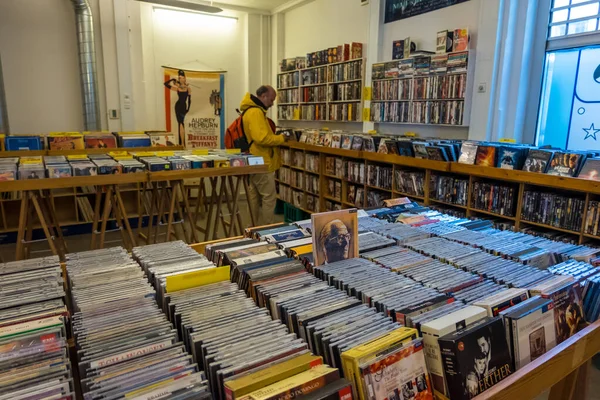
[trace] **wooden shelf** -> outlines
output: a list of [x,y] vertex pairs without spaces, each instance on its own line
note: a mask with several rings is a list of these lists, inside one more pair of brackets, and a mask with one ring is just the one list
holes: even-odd
[[326,101],[320,101],[316,102],[300,102],[299,105],[310,105],[321,104],[325,104],[328,102]]
[[276,105],[281,106],[285,106],[296,105],[296,106],[300,103],[295,102],[297,103],[279,103]]
[[486,167],[456,163],[451,163],[451,171],[455,173],[499,180],[522,183],[530,185],[555,188],[567,190],[600,194],[600,181],[595,181],[569,177],[563,177],[519,170],[512,170],[490,167]]
[[413,99],[410,101],[417,102],[422,102],[439,101],[463,101],[466,99],[462,98],[451,98],[449,99]]
[[419,123],[409,122],[400,122],[374,121],[370,121],[376,124],[385,124],[406,125],[426,126],[441,127],[450,127],[465,128],[469,128],[469,125],[444,124]]
[[413,100],[405,99],[400,99],[396,100],[371,100],[371,103],[386,103],[391,102],[389,103],[398,102],[410,102]]
[[422,196],[414,195],[402,192],[400,192],[393,190],[393,194],[402,197],[407,197],[422,200],[420,201],[424,201],[426,197]]
[[435,203],[458,208],[462,209],[467,210],[467,206],[452,203],[430,198],[429,201]]
[[306,170],[304,170],[304,172],[315,175],[321,175],[319,174],[321,173],[312,171]]
[[342,203],[341,199],[337,199],[337,198],[326,195],[323,195],[323,198],[329,201],[330,201],[342,204]]
[[314,83],[316,84],[301,85],[299,86],[300,88],[311,87],[321,86],[325,86],[328,84],[326,83]]
[[316,194],[307,190],[304,190],[307,195],[310,195],[315,197],[319,197],[319,194]]
[[286,87],[276,89],[279,91],[282,90],[290,90],[299,88],[299,86],[290,86]]
[[0,151],[0,157],[18,157],[41,156],[57,156],[61,155],[66,156],[71,155],[94,154],[107,154],[111,152],[126,152],[131,153],[136,152],[159,151],[175,151],[184,150],[183,146],[155,146],[151,147],[136,147],[116,148],[94,149],[55,150],[47,150],[31,151],[27,150],[13,151]]
[[[486,215],[508,221],[513,221],[516,229],[537,226],[551,231],[567,233],[578,237],[580,245],[586,238],[600,240],[600,236],[595,236],[543,224],[539,224],[522,220],[518,216],[514,217],[500,214],[463,205],[455,204],[431,198],[428,183],[431,176],[439,173],[469,180],[469,186],[479,179],[468,178],[478,178],[518,185],[519,195],[515,197],[515,209],[519,211],[522,193],[528,186],[539,187],[535,190],[559,189],[564,192],[571,192],[578,197],[586,196],[586,200],[595,195],[600,195],[600,182],[568,177],[562,177],[529,172],[461,164],[454,162],[447,162],[413,158],[396,155],[332,148],[295,142],[288,142],[283,146],[294,149],[299,149],[321,154],[324,167],[325,157],[332,156],[377,164],[387,164],[396,169],[406,169],[423,172],[425,179],[423,183],[424,196],[417,196],[395,190],[383,189],[369,185],[351,182],[344,178],[324,173],[319,174],[323,177],[344,182],[343,185],[356,185],[357,187],[391,193],[392,197],[408,197],[419,201],[426,205],[434,204],[447,206],[456,209],[462,209],[469,213],[482,217]],[[582,221],[586,221],[587,209],[583,211]],[[321,200],[330,200],[325,196],[321,195]],[[354,206],[343,201],[343,205]]]
[[363,100],[358,100],[354,99],[356,100],[337,100],[329,101],[327,102],[333,104],[348,103],[361,103],[362,101]]
[[520,222],[527,225],[530,225],[542,228],[559,231],[562,232],[574,235],[580,235],[580,232],[578,232],[545,224],[533,222],[522,219],[521,218]]
[[392,190],[370,185],[367,184],[366,187],[373,190],[385,191],[386,192],[392,193]]
[[294,186],[290,184],[288,184],[292,189],[304,192],[304,189],[302,189],[298,187]]
[[360,78],[362,79],[355,79],[340,81],[334,81],[328,83],[330,84],[342,84],[347,83],[360,82],[364,79]]
[[513,217],[500,214],[489,211],[473,208],[469,208],[469,211],[480,213],[488,215],[495,217],[506,219],[513,221],[516,221],[516,217]]
[[584,233],[583,236],[587,238],[593,239],[600,240],[600,236],[597,236],[589,234]]
[[303,168],[294,166],[288,165],[288,167],[295,170],[302,171],[304,172],[305,170]]

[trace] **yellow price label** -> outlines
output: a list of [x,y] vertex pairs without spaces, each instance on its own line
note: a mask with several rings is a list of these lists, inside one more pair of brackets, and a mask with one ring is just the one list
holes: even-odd
[[123,132],[118,132],[119,135],[142,135],[146,134],[142,131],[127,131]]
[[136,152],[131,154],[138,157],[142,157],[155,156],[156,154],[155,152],[147,151],[143,152]]
[[511,143],[515,144],[516,142],[516,140],[515,139],[507,138],[502,138],[498,141],[504,143]]
[[241,149],[226,149],[226,154],[241,154]]
[[113,156],[121,156],[130,154],[126,151],[113,151],[108,153],[110,154],[108,155]]
[[208,269],[170,276],[166,277],[166,291],[169,293],[192,288],[229,280],[230,278],[230,267],[228,266]]
[[363,108],[363,121],[370,121],[371,117],[371,112],[370,108]]
[[370,101],[372,98],[372,88],[370,87],[364,87],[363,94],[363,99],[366,101]]
[[377,131],[375,130],[369,130],[367,133],[371,135],[376,135],[377,133]]
[[300,120],[300,110],[299,108],[295,108],[293,114],[293,120]]
[[418,136],[417,133],[413,132],[406,132],[404,135],[408,137],[416,137]]
[[209,153],[208,149],[195,149],[197,150],[192,150],[192,155],[208,155]]
[[77,136],[81,137],[83,135],[79,132],[51,132],[49,135],[49,136],[54,137],[62,137],[67,136],[74,137],[72,136],[79,137]]
[[176,154],[172,151],[158,151],[154,154],[159,157],[168,157],[173,156]]

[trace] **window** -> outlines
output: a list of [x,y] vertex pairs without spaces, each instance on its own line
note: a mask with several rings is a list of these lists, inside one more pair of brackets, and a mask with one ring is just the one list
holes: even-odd
[[553,0],[550,19],[542,89],[537,128],[537,144],[577,150],[600,150],[600,0]]
[[554,38],[597,31],[600,29],[599,19],[600,17],[600,0],[554,0],[549,27],[549,38]]

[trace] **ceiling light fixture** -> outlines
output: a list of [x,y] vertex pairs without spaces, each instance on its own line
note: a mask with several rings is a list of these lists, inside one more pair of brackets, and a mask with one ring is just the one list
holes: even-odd
[[219,13],[223,11],[221,8],[212,6],[213,2],[212,0],[210,6],[200,4],[192,3],[186,1],[176,0],[136,0],[138,1],[160,5],[170,7],[178,8],[203,13],[211,13],[209,14]]

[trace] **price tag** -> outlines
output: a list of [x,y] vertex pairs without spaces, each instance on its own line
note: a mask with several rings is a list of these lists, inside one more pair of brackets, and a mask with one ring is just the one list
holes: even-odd
[[363,121],[370,121],[370,108],[363,108]]
[[207,155],[209,154],[208,149],[195,149],[197,150],[192,150],[192,154],[195,155]]
[[502,138],[498,141],[504,143],[511,143],[515,144],[516,142],[516,140],[514,139],[506,138]]
[[294,120],[300,120],[300,111],[297,107],[295,110],[294,108],[293,119]]
[[213,268],[209,269],[186,273],[173,276],[168,276],[166,279],[166,289],[167,293],[170,293],[178,291],[211,284],[219,282],[230,280],[230,266],[225,266],[223,267]]
[[372,98],[372,88],[370,87],[364,87],[363,92],[363,99],[366,101],[370,101]]

